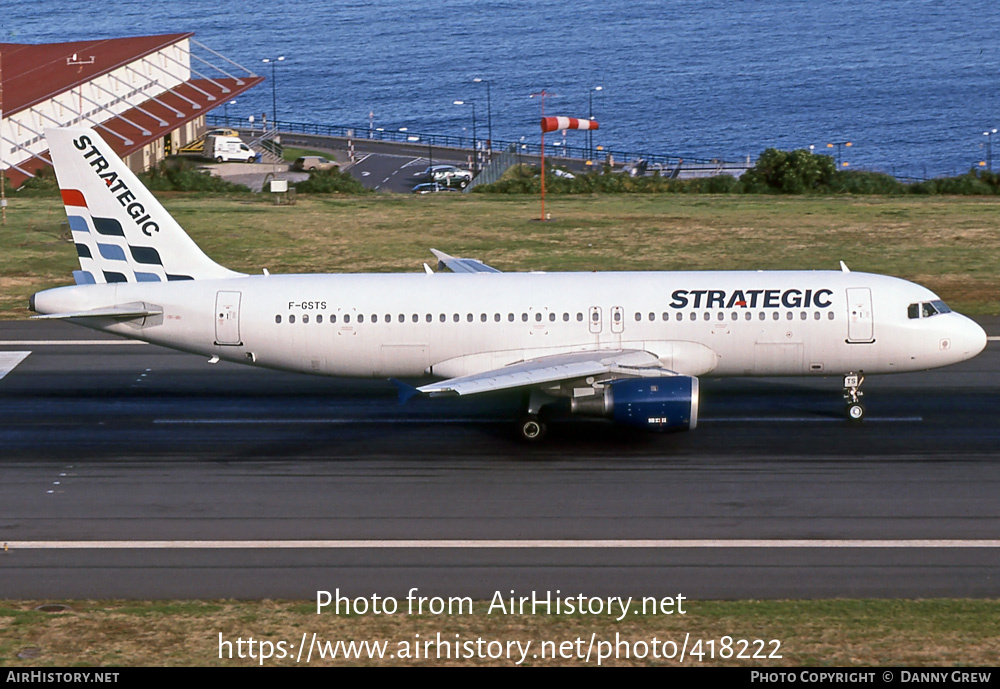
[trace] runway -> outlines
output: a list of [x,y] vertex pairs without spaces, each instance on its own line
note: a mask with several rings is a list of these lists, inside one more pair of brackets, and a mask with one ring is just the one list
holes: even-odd
[[[491,597],[496,590],[584,592],[588,595],[675,595],[698,598],[1000,597],[1000,344],[993,340],[978,358],[955,367],[925,373],[869,378],[864,387],[870,417],[859,427],[842,421],[839,379],[703,379],[700,427],[687,434],[649,435],[594,421],[555,423],[545,446],[522,446],[509,426],[520,400],[509,396],[473,401],[420,400],[401,406],[388,382],[315,378],[231,365],[142,344],[122,343],[71,325],[36,323],[0,323],[0,543],[0,598],[313,598],[317,589],[400,596],[415,586],[425,595]],[[998,335],[1000,319],[984,321],[990,336]]]

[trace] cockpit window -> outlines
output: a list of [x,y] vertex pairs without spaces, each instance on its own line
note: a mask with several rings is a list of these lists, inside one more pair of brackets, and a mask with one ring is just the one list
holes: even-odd
[[930,302],[916,303],[908,305],[907,313],[909,319],[926,318],[945,313],[950,313],[951,309],[941,300],[935,300]]
[[941,300],[936,300],[930,303],[936,308],[938,313],[950,313],[951,309]]

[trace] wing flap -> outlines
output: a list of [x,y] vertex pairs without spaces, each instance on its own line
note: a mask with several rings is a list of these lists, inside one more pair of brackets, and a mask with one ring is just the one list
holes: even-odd
[[677,374],[660,367],[660,361],[653,353],[637,350],[601,350],[547,356],[514,364],[490,371],[448,379],[416,388],[421,392],[432,396],[443,395],[467,395],[578,379],[607,374],[612,374],[621,377],[653,377],[672,376]]
[[431,252],[438,258],[439,266],[443,266],[456,273],[500,273],[501,271],[492,267],[487,265],[478,259],[453,257],[441,251],[431,248]]

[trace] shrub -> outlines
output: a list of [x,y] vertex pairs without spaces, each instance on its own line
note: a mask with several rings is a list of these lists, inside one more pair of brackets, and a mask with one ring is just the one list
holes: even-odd
[[140,179],[147,188],[153,191],[189,191],[212,192],[237,192],[246,193],[250,191],[246,186],[233,183],[212,175],[205,171],[197,169],[197,165],[188,159],[182,158],[168,158],[152,169],[138,175]]
[[371,193],[361,183],[347,172],[342,172],[338,169],[331,169],[327,170],[318,170],[310,172],[308,179],[294,184],[297,193],[313,193],[328,194],[332,193],[359,194]]

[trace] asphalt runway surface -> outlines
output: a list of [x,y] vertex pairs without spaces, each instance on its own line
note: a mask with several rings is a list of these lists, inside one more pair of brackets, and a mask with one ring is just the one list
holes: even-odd
[[[339,590],[352,596],[404,595],[413,587],[423,595],[490,597],[496,592],[562,591],[562,595],[683,595],[692,599],[868,597],[1000,597],[1000,341],[972,361],[940,371],[869,378],[864,385],[869,418],[860,426],[843,421],[840,379],[703,379],[700,426],[691,433],[660,435],[635,432],[599,421],[554,422],[546,444],[528,447],[515,439],[510,421],[519,410],[519,398],[501,396],[483,400],[415,400],[401,407],[391,384],[288,374],[223,363],[120,340],[64,323],[0,323],[0,420],[0,598],[314,598],[316,590]],[[998,336],[1000,319],[987,319],[988,335]]]

